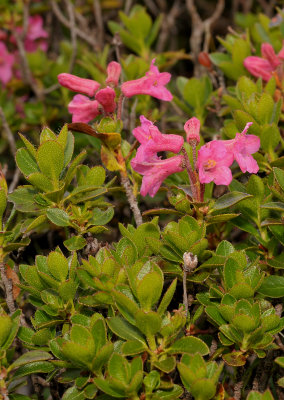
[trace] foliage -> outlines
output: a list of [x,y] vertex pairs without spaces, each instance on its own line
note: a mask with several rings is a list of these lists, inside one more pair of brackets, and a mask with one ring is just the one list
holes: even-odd
[[[237,13],[235,30],[216,41],[217,51],[201,52],[202,75],[191,76],[195,53],[178,34],[176,44],[170,43],[171,17],[159,12],[155,2],[148,8],[137,3],[129,10],[129,2],[110,1],[68,2],[7,2],[1,3],[0,62],[0,120],[3,134],[0,141],[0,236],[0,398],[16,400],[61,398],[65,400],[99,399],[168,400],[191,397],[197,400],[224,399],[281,400],[284,377],[283,337],[284,319],[282,315],[284,288],[283,266],[284,224],[283,58],[281,51],[284,34],[282,10],[273,20],[253,7],[250,13]],[[251,74],[244,61],[249,56],[262,66],[274,59],[275,65],[268,80]],[[46,26],[56,17],[58,32]],[[263,43],[269,44],[270,57],[264,56]],[[65,79],[61,86],[56,82],[59,74]],[[90,22],[95,15],[95,35]],[[89,95],[76,94],[71,100],[71,90]],[[28,383],[26,396],[20,388]],[[225,169],[215,170],[216,163]]]

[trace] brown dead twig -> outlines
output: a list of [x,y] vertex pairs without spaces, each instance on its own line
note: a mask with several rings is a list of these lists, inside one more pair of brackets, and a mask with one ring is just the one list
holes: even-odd
[[137,200],[133,192],[133,189],[127,175],[121,174],[121,182],[125,190],[127,198],[135,220],[137,227],[143,223],[142,217],[138,204]]
[[201,51],[202,45],[202,41],[204,35],[204,40],[203,51],[208,51],[209,44],[211,36],[211,32],[210,31],[211,27],[217,20],[221,15],[223,11],[225,4],[225,0],[218,0],[215,10],[210,17],[203,21],[200,16],[195,5],[194,0],[186,0],[186,5],[189,13],[191,17],[192,25],[192,32],[190,38],[190,45],[192,56],[194,63],[194,75],[198,77],[201,76],[202,70],[202,66],[198,62],[198,56]]
[[[85,28],[85,30],[75,27],[75,29],[76,35],[93,47],[95,50],[97,47],[97,42],[93,35],[89,33],[91,32]],[[71,23],[64,15],[60,9],[56,1],[55,0],[51,0],[50,4],[53,12],[60,22],[66,27],[70,29],[71,29]]]
[[11,315],[13,313],[17,310],[16,309],[13,297],[13,288],[12,281],[9,279],[8,278],[6,274],[6,270],[4,262],[0,262],[0,272],[1,278],[4,288],[7,306]]
[[93,0],[93,7],[94,15],[97,27],[97,31],[96,32],[97,36],[97,40],[99,48],[101,49],[103,48],[104,40],[104,26],[102,13],[100,1],[98,0]]
[[161,15],[163,15],[163,21],[160,34],[157,42],[156,51],[158,53],[164,51],[165,47],[170,35],[174,35],[174,29],[175,29],[177,25],[176,21],[177,19],[183,11],[183,9],[179,0],[174,2],[172,7],[168,13],[165,9],[165,12]]

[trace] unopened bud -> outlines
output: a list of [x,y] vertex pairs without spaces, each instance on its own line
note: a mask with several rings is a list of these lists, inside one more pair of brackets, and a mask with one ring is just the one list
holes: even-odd
[[190,252],[186,252],[183,254],[184,268],[186,272],[192,272],[196,267],[198,263],[198,259],[196,255],[192,255],[194,254]]
[[93,97],[99,88],[100,84],[94,80],[82,78],[76,76],[68,73],[62,73],[58,75],[58,81],[60,85],[69,89],[73,91],[85,94],[91,97]]
[[203,66],[209,69],[213,68],[212,67],[212,63],[209,57],[208,53],[203,51],[204,52],[200,52],[198,56],[198,62]]
[[112,86],[117,86],[121,72],[121,65],[118,63],[114,61],[112,62],[110,62],[107,67],[107,76],[106,83]]
[[200,129],[200,121],[195,117],[193,117],[187,121],[184,126],[184,129],[186,133],[186,139],[188,143],[192,142],[196,142],[194,143],[197,144],[200,142],[200,133],[199,135]]

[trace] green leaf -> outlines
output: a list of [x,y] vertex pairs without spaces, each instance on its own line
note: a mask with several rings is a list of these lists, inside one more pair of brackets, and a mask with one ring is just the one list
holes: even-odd
[[27,176],[33,173],[38,172],[39,172],[39,169],[37,164],[35,160],[30,154],[27,149],[23,148],[20,148],[16,153],[16,162],[18,167],[25,176]]
[[153,271],[145,275],[141,281],[137,284],[137,288],[136,290],[138,299],[142,308],[148,311],[156,304],[160,297],[162,292],[163,286],[163,274]]
[[135,355],[139,354],[147,350],[147,347],[143,342],[135,340],[129,340],[122,345],[121,349],[122,353],[126,356]]
[[154,366],[158,369],[168,374],[169,373],[175,369],[176,365],[176,358],[172,356],[173,357],[169,357],[164,360],[160,361],[154,362]]
[[44,361],[48,360],[52,358],[51,354],[47,352],[39,350],[32,350],[25,353],[18,358],[17,359],[9,368],[11,370],[27,364],[32,363],[36,361]]
[[33,374],[44,373],[48,373],[52,372],[55,368],[50,362],[46,361],[36,361],[38,362],[34,362],[24,365],[23,365],[17,369],[17,370],[12,377],[17,378]]
[[69,226],[69,215],[63,210],[56,208],[50,208],[46,211],[46,215],[51,222],[58,226]]
[[86,240],[81,236],[72,236],[71,238],[64,241],[63,243],[66,248],[70,251],[75,251],[83,249],[87,244]]
[[138,310],[138,306],[128,297],[124,294],[114,290],[113,294],[115,301],[117,305],[118,309],[125,319],[127,319],[131,324],[135,325],[135,315]]
[[258,292],[266,296],[274,298],[280,298],[284,296],[284,278],[283,276],[271,275],[272,276],[265,277],[259,289],[258,288]]
[[243,200],[253,196],[246,193],[238,192],[230,192],[218,198],[210,211],[211,213],[217,211],[225,209],[238,203]]
[[227,364],[231,366],[235,366],[236,367],[245,365],[246,361],[246,357],[244,355],[241,351],[234,351],[236,352],[228,353],[222,356],[223,359],[226,363]]
[[63,282],[65,281],[68,275],[69,268],[67,259],[62,254],[57,251],[52,251],[54,252],[49,253],[47,260],[48,267],[50,272],[53,276],[55,278]]
[[200,339],[192,336],[188,336],[180,339],[174,342],[168,350],[169,355],[170,354],[183,353],[194,354],[198,353],[202,355],[206,355],[209,354],[209,349],[207,345]]
[[148,311],[148,312],[142,310],[138,310],[135,315],[136,325],[140,331],[144,333],[147,336],[156,334],[160,329],[161,327],[162,322],[161,318],[158,313],[152,311]]
[[13,324],[11,318],[8,316],[3,315],[1,316],[0,317],[0,349],[5,342],[9,334]]
[[112,317],[108,319],[107,318],[107,323],[110,329],[119,337],[123,339],[133,341],[131,340],[139,341],[145,343],[145,341],[144,337],[139,330],[125,320],[118,316],[114,317]]
[[157,310],[158,313],[161,317],[166,312],[167,308],[171,301],[175,292],[177,283],[177,277],[171,284],[164,295]]
[[109,362],[108,367],[108,371],[111,377],[112,377],[126,384],[128,383],[130,377],[129,374],[127,362],[125,358],[121,355],[116,353],[114,353],[110,359]]
[[55,141],[49,140],[42,143],[39,147],[37,151],[37,161],[40,169],[42,173],[50,178],[53,182],[57,181],[62,170],[64,165],[64,152],[60,144]]
[[64,394],[62,398],[62,400],[84,400],[85,398],[84,392],[80,391],[74,386],[72,387],[67,389]]
[[276,180],[279,185],[284,192],[284,171],[282,169],[274,167],[273,169],[273,173]]

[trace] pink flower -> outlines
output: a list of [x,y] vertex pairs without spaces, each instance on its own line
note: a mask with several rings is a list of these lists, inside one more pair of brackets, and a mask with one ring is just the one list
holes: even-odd
[[139,150],[140,150],[142,146],[138,149],[136,157],[131,160],[131,165],[134,170],[143,175],[142,183],[141,187],[140,192],[142,196],[146,196],[148,194],[153,198],[157,192],[165,179],[170,175],[174,173],[183,171],[184,168],[183,163],[183,157],[179,155],[172,157],[168,159],[162,160],[156,155],[153,155],[152,158],[147,161],[144,160],[144,154],[139,154]]
[[87,123],[93,119],[100,114],[99,105],[99,104],[97,100],[91,100],[85,96],[79,94],[74,96],[73,100],[69,103],[68,107],[68,111],[72,114],[72,122],[80,122]]
[[193,117],[187,121],[184,126],[184,129],[186,133],[186,139],[189,144],[192,141],[196,141],[194,142],[199,143],[200,141],[200,134],[199,136],[200,128],[200,121],[195,117]]
[[108,84],[115,87],[118,85],[119,78],[121,73],[121,65],[118,63],[114,61],[112,62],[110,62],[107,67],[107,74],[106,84]]
[[58,75],[58,80],[61,86],[65,87],[73,91],[85,94],[91,97],[95,95],[100,86],[100,84],[94,80],[82,78],[76,76],[68,73],[62,73]]
[[234,157],[232,151],[226,149],[224,141],[213,140],[200,148],[198,154],[197,167],[199,171],[199,179],[201,183],[208,183],[213,181],[217,185],[229,185],[232,180],[232,175],[231,171],[229,167],[233,162]]
[[29,22],[27,34],[25,40],[25,47],[26,51],[31,52],[32,52],[36,51],[38,47],[43,51],[47,51],[47,43],[46,39],[48,38],[48,33],[43,28],[43,20],[41,16],[40,15],[36,15],[29,18]]
[[141,126],[137,127],[133,130],[133,134],[137,140],[141,143],[140,149],[142,149],[147,154],[153,154],[159,152],[166,151],[170,151],[174,153],[178,153],[180,151],[184,141],[182,137],[178,135],[170,134],[162,134],[156,126],[150,121],[142,115],[140,118]]
[[245,58],[244,63],[245,68],[254,76],[258,78],[260,77],[267,82],[273,75],[273,73],[282,62],[284,58],[284,46],[280,51],[277,56],[272,46],[268,43],[263,43],[261,47],[261,51],[262,57],[252,56]]
[[104,109],[104,111],[108,113],[112,113],[115,111],[116,105],[115,100],[116,94],[114,90],[114,89],[107,87],[106,88],[99,90],[96,94],[95,99],[101,104]]
[[[24,42],[25,50],[28,52],[35,52],[39,47],[42,51],[46,51],[48,46],[47,41],[48,36],[48,32],[43,29],[43,18],[39,15],[34,15],[36,16],[29,17],[27,33],[26,34]],[[16,31],[22,35],[23,27],[15,27]],[[15,44],[16,41],[15,37],[11,34],[10,41]]]
[[244,129],[241,133],[237,133],[235,138],[233,141],[232,151],[235,159],[239,165],[242,172],[257,173],[259,169],[259,167],[255,159],[251,155],[259,150],[260,144],[260,138],[254,135],[246,135],[247,131],[252,124],[252,121],[246,124]]
[[149,95],[162,100],[167,101],[171,101],[173,97],[169,90],[166,89],[165,86],[170,80],[171,74],[166,72],[160,73],[158,69],[154,64],[156,59],[153,59],[149,70],[144,77],[136,80],[128,81],[122,84],[121,89],[123,93],[126,97],[131,97],[135,95],[144,94]]
[[12,68],[15,60],[15,56],[14,55],[9,53],[7,49],[5,44],[2,42],[0,42],[0,81],[5,85],[11,80],[12,76]]

